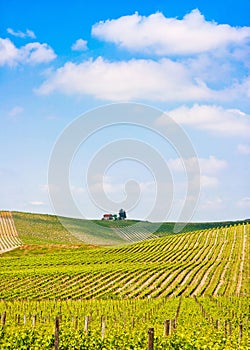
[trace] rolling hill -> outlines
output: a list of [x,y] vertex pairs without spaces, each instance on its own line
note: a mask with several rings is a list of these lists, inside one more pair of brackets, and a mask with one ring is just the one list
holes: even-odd
[[[124,235],[119,233],[126,227],[129,234],[133,235],[136,226],[138,230],[149,232],[149,238],[153,238],[151,231],[157,237],[172,234],[175,224],[174,222],[158,223],[152,223],[144,221],[135,220],[115,221],[89,220],[84,220],[69,218],[59,218],[53,215],[36,214],[17,212],[12,212],[12,216],[20,238],[24,244],[81,244],[81,243],[107,246],[128,243],[132,241]],[[246,223],[250,220],[241,221],[212,222],[194,223],[188,223],[182,232],[190,232],[200,230],[212,229]],[[146,234],[139,238],[133,237],[135,241],[147,238]]]
[[[0,249],[0,314],[1,318],[0,331],[0,349],[6,350],[40,348],[46,350],[55,349],[59,341],[60,349],[142,349],[226,349],[249,349],[249,321],[250,224],[246,222],[230,223],[203,223],[191,224],[184,229],[191,231],[173,234],[174,223],[164,223],[158,226],[159,230],[153,234],[146,234],[155,227],[150,223],[128,220],[121,222],[90,221],[65,218],[60,218],[71,229],[69,233],[57,217],[48,215],[4,212],[0,214]],[[155,347],[150,346],[149,330],[153,331],[153,339]],[[148,239],[135,243],[131,242],[147,237]],[[56,331],[57,323],[61,331]]]
[[[228,296],[233,295],[249,296],[249,243],[250,225],[246,223],[232,226],[213,228],[176,234],[169,232],[162,233],[162,237],[155,235],[155,238],[131,244],[126,244],[116,235],[106,238],[102,229],[103,225],[115,225],[115,223],[106,223],[100,222],[99,231],[91,234],[96,240],[92,239],[84,243],[74,235],[70,235],[59,222],[56,217],[33,214],[13,213],[13,217],[23,245],[17,249],[0,255],[1,272],[0,277],[0,299],[54,299],[129,298],[162,297],[200,295]],[[83,223],[71,218],[70,224],[83,235],[90,235],[90,229],[87,221]],[[96,242],[101,241],[109,244],[120,243],[114,247],[97,246]],[[127,221],[126,225],[132,226],[132,222]]]

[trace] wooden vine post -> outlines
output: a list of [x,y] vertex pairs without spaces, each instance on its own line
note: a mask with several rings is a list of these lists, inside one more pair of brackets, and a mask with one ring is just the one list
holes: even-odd
[[35,327],[36,325],[36,315],[34,314],[32,318],[32,327]]
[[89,320],[89,316],[85,316],[84,328],[84,332],[87,333],[88,331]]
[[105,336],[106,324],[105,319],[102,315],[101,322],[101,326],[102,340],[103,340]]
[[75,321],[75,330],[77,330],[78,326],[78,316],[76,316]]
[[239,344],[241,342],[243,334],[243,326],[241,322],[239,325]]
[[55,336],[54,344],[54,348],[55,350],[59,350],[59,321],[60,323],[59,318],[59,317],[58,315],[55,319],[55,332],[54,336]]
[[154,328],[149,328],[148,331],[148,350],[153,350],[154,348]]
[[2,326],[4,326],[6,322],[6,312],[5,310],[2,314],[1,321]]
[[166,337],[170,335],[170,320],[164,320],[164,336]]

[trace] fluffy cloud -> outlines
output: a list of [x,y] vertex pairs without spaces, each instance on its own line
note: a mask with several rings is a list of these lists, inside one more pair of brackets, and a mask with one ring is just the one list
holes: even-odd
[[81,39],[76,40],[76,42],[72,45],[71,49],[74,51],[83,51],[87,50],[87,41],[83,39],[79,38]]
[[13,118],[16,117],[16,116],[24,111],[24,108],[20,106],[16,106],[12,108],[9,113],[9,116]]
[[149,16],[141,16],[137,13],[129,16],[124,16],[117,19],[102,21],[94,25],[92,29],[92,35],[102,40],[114,43],[119,46],[135,52],[141,51],[161,55],[165,55],[169,54],[180,55],[195,54],[213,50],[233,44],[240,44],[245,42],[250,36],[250,27],[236,28],[226,24],[218,24],[215,22],[206,21],[203,15],[196,9],[185,15],[182,20],[175,18],[167,18],[161,13],[156,13]]
[[[85,61],[79,63],[67,62],[48,76],[46,81],[36,90],[42,94],[48,94],[55,91],[67,94],[89,95],[101,100],[116,101],[142,100],[153,101],[174,101],[211,103],[224,103],[228,101],[244,101],[250,98],[250,81],[248,77],[247,56],[247,40],[250,36],[250,27],[236,28],[226,25],[220,25],[214,22],[207,22],[198,10],[194,10],[181,20],[165,17],[160,12],[143,18],[137,14],[99,23],[92,27],[92,34],[103,40],[112,40],[122,46],[140,51],[147,51],[153,56],[149,59],[141,59],[135,58],[124,61],[109,61],[102,57]],[[219,128],[223,132],[240,133],[241,122],[236,126],[237,112],[230,112],[235,123],[232,129],[229,123],[224,125],[224,119],[220,119]],[[72,46],[72,50],[85,50],[87,43],[84,39],[78,39]],[[153,59],[155,53],[162,54],[170,53],[179,55],[179,57]],[[213,131],[214,123],[201,123],[200,127]],[[222,112],[213,108],[213,116]]]
[[216,174],[223,170],[227,168],[227,163],[226,161],[222,159],[218,159],[214,156],[209,156],[209,158],[198,158],[201,170],[202,173],[207,174]]
[[[227,167],[227,161],[218,159],[214,156],[209,156],[209,158],[199,158],[197,159],[199,163],[201,174],[208,174],[212,175],[216,174]],[[169,166],[172,171],[184,171],[184,166],[183,161],[180,157],[175,159],[171,159],[167,162]],[[192,171],[194,162],[196,162],[196,159],[192,158],[186,160],[187,170],[188,171]]]
[[44,202],[40,201],[31,201],[30,204],[34,206],[41,206],[45,204]]
[[57,57],[56,56],[52,48],[51,48],[45,43],[43,44],[36,42],[32,43],[30,43],[26,45],[19,50],[21,50],[20,55],[22,63],[23,62],[36,64],[41,63],[47,63],[55,59]]
[[190,73],[191,72],[180,63],[172,61],[168,59],[163,59],[157,62],[152,60],[136,60],[112,62],[107,61],[100,57],[95,60],[89,60],[79,64],[69,62],[54,72],[48,80],[44,82],[38,90],[41,94],[48,94],[54,91],[57,91],[68,94],[88,94],[100,99],[118,101],[122,100],[143,99],[161,101],[182,100],[186,101],[195,99],[196,100],[210,99],[213,95],[213,91],[209,90],[204,83],[195,80]]
[[[176,109],[166,112],[171,117],[178,123],[184,125],[190,125],[195,127],[195,128],[209,131],[215,134],[218,134],[222,136],[232,136],[237,135],[244,136],[248,137],[250,133],[250,116],[243,112],[237,109],[225,109],[219,106],[213,105],[202,105],[196,104],[191,107],[183,106]],[[166,117],[163,116],[159,118],[158,122],[162,124],[167,123]]]
[[237,147],[238,153],[245,155],[250,155],[250,145],[246,144],[239,144]]
[[9,28],[8,27],[7,32],[10,34],[16,37],[23,38],[30,38],[35,39],[36,37],[35,33],[32,31],[28,29],[24,32],[20,31],[15,31],[11,28]]
[[223,203],[224,205],[222,198],[218,197],[211,199],[206,199],[200,204],[201,209],[206,210],[221,210],[223,207]]
[[[218,177],[219,172],[226,168],[227,168],[227,161],[219,159],[213,156],[208,157],[210,158],[197,158],[199,164],[200,170],[200,180],[202,188],[207,188],[216,187],[219,183]],[[190,173],[192,173],[196,159],[192,158],[185,160],[186,169],[185,169],[183,161],[180,157],[175,159],[171,159],[167,162],[169,167],[172,172],[184,172],[185,170]]]
[[216,187],[219,183],[219,182],[218,178],[213,176],[201,175],[200,179],[201,183],[201,188],[211,188]]
[[11,40],[7,38],[5,39],[0,38],[0,66],[7,65],[14,66],[20,63],[25,64],[32,64],[47,63],[55,59],[56,55],[51,47],[46,43],[42,44],[38,42],[29,43],[25,45],[20,48],[18,48],[13,44]]
[[16,64],[17,59],[19,55],[19,51],[11,41],[10,39],[4,39],[0,38],[0,66],[3,65],[9,65],[11,66]]
[[237,206],[246,208],[250,208],[250,197],[243,197],[245,198],[241,198],[237,203]]

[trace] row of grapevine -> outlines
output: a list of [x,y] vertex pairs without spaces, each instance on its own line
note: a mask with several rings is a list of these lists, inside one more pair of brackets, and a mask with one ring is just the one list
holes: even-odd
[[156,238],[157,236],[150,231],[149,229],[145,228],[142,224],[138,223],[135,225],[133,225],[121,227],[117,226],[116,228],[113,228],[114,232],[120,237],[124,239],[129,242],[139,242],[144,240]]
[[249,225],[240,225],[230,227],[168,236],[119,247],[115,248],[87,248],[53,250],[45,252],[38,250],[35,254],[16,250],[14,255],[10,253],[4,254],[0,257],[0,298],[7,300],[16,299],[56,299],[126,298],[146,298],[198,295],[240,295],[245,296],[249,295]]
[[[59,350],[82,350],[80,349],[91,350],[101,349],[112,350],[117,349],[146,350],[148,342],[148,328],[154,328],[154,350],[167,349],[205,349],[209,350],[220,349],[231,350],[240,349],[244,350],[249,348],[249,300],[245,297],[229,297],[225,298],[215,297],[205,297],[195,298],[188,297],[184,298],[165,298],[140,300],[136,299],[119,300],[37,301],[29,301],[0,302],[0,314],[2,318],[0,326],[0,349],[9,350],[39,348],[46,350],[55,349],[55,335],[54,331],[55,317],[59,324],[58,334]],[[230,326],[225,329],[225,324]],[[224,306],[226,301],[226,311]]]
[[9,212],[0,212],[0,253],[2,253],[13,249],[18,247],[23,244],[22,243],[18,236],[18,235],[12,216],[13,215]]

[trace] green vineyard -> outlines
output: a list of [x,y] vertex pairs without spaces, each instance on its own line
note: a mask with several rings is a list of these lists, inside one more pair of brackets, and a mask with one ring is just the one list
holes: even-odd
[[112,248],[90,247],[78,245],[71,249],[60,245],[56,245],[49,248],[45,246],[25,246],[17,250],[5,254],[0,257],[1,268],[0,285],[0,298],[7,300],[16,299],[61,299],[122,298],[169,297],[182,295],[187,296],[197,295],[244,296],[248,295],[249,277],[249,225],[240,225],[231,227],[173,235],[149,240],[129,245],[125,245]]
[[23,244],[22,243],[22,242],[18,236],[18,235],[12,216],[13,215],[9,212],[0,212],[0,254],[9,251],[18,247]]
[[108,350],[119,349],[148,349],[148,328],[154,328],[154,350],[166,349],[249,349],[248,300],[244,297],[238,298],[208,297],[188,298],[172,298],[112,300],[46,301],[0,302],[0,311],[4,317],[0,331],[0,349],[10,350],[31,349],[40,349],[47,350],[54,349],[56,337],[54,318],[58,319],[58,333],[57,344],[59,349],[78,350],[89,349],[93,350],[102,349]]
[[[135,243],[118,244],[118,238],[115,246],[99,246],[95,244],[85,244],[79,239],[65,230],[54,217],[28,214],[13,213],[14,221],[8,216],[12,223],[13,233],[16,225],[19,236],[15,235],[16,247],[23,241],[23,245],[0,255],[0,313],[1,317],[0,336],[0,349],[55,349],[58,343],[55,337],[55,317],[58,321],[59,349],[135,349],[148,349],[148,328],[154,328],[154,349],[249,349],[249,322],[250,226],[247,222],[235,225],[222,226],[176,234],[160,232],[146,240]],[[105,238],[100,226],[99,238],[107,242],[115,241],[114,237]],[[81,228],[83,236],[88,228],[86,221]],[[71,224],[80,229],[80,223],[75,221]],[[128,223],[132,228],[134,222]]]

